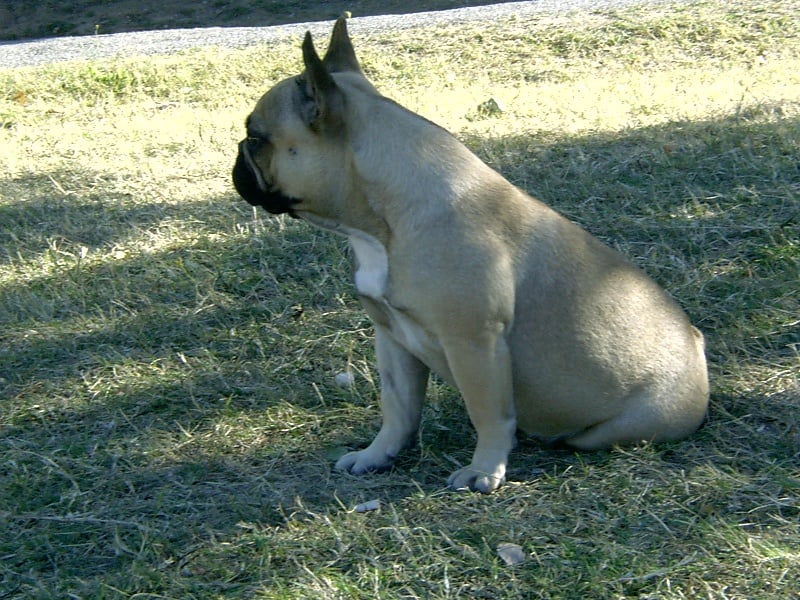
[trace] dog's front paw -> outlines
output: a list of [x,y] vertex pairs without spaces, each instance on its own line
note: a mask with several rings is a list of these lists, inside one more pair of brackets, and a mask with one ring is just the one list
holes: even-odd
[[470,490],[488,494],[494,491],[505,482],[505,465],[499,465],[490,471],[486,469],[479,469],[472,465],[455,471],[448,479],[448,486],[452,489],[458,491]]
[[389,455],[383,451],[374,449],[371,446],[363,450],[347,453],[336,462],[335,469],[357,475],[373,472],[378,472],[385,471],[391,468],[394,462],[394,457]]

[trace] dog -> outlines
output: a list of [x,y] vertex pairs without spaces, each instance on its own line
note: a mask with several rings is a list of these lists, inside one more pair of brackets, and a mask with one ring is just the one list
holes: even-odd
[[354,253],[356,293],[374,325],[383,426],[364,450],[347,453],[336,464],[337,469],[357,474],[388,469],[417,431],[430,370],[459,389],[478,437],[471,462],[448,477],[449,487],[491,493],[505,481],[507,461],[518,430],[585,450],[607,448],[619,444],[680,439],[694,432],[706,416],[709,391],[703,336],[673,299],[637,267],[579,227],[507,181],[442,128],[381,95],[363,74],[343,18],[335,22],[327,53],[320,59],[308,32],[302,44],[303,73],[280,82],[264,94],[246,120],[246,136],[239,144],[232,178],[237,192],[249,203],[275,214],[284,213],[346,236]]

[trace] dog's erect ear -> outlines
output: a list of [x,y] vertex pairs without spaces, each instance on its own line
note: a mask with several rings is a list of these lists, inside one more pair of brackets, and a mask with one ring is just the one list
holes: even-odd
[[322,61],[327,70],[331,73],[348,71],[363,74],[348,33],[346,19],[342,17],[337,20],[334,26],[329,45],[325,56]]
[[305,72],[298,80],[303,95],[301,108],[302,116],[311,129],[318,132],[325,130],[337,129],[341,123],[344,100],[342,94],[330,73],[318,55],[314,47],[310,32],[307,32],[302,47]]

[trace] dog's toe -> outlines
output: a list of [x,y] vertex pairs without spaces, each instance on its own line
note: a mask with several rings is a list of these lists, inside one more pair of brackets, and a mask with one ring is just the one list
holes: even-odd
[[486,494],[492,493],[494,491],[505,482],[505,476],[499,473],[489,473],[485,471],[477,470],[470,466],[461,469],[453,473],[448,479],[448,486],[452,489],[458,491],[477,491]]
[[391,469],[393,462],[393,458],[383,453],[370,452],[369,448],[364,450],[353,452],[346,454],[337,461],[335,465],[335,469],[357,475],[373,472],[381,472]]

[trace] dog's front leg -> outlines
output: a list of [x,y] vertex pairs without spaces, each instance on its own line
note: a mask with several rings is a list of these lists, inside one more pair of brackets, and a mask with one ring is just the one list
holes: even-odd
[[382,427],[372,443],[364,450],[348,453],[337,461],[335,468],[355,474],[384,470],[390,467],[399,452],[407,445],[418,428],[429,374],[429,369],[394,340],[386,329],[376,324],[375,331],[375,344],[381,387]]
[[469,489],[486,493],[491,493],[504,482],[508,455],[515,443],[516,419],[513,398],[511,355],[503,336],[487,333],[477,339],[448,341],[445,345],[447,359],[457,385],[463,396],[469,416],[477,432],[478,439],[471,464],[453,473],[448,480],[449,486],[456,490]]

